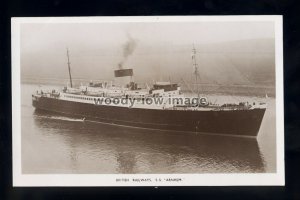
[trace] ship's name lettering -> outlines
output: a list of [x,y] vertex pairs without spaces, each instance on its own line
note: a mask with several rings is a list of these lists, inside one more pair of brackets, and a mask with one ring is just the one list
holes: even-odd
[[166,178],[165,181],[172,182],[180,182],[183,180],[180,178]]

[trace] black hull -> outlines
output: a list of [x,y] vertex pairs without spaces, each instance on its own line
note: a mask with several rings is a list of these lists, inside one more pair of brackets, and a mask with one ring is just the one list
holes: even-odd
[[258,133],[265,111],[265,109],[242,110],[220,111],[194,111],[172,110],[161,110],[149,109],[131,108],[110,106],[89,104],[62,100],[52,98],[42,97],[37,100],[33,99],[33,106],[37,109],[60,113],[62,114],[75,116],[79,118],[83,118],[87,121],[92,121],[104,123],[142,128],[175,131],[204,133],[233,136],[241,136],[256,137]]

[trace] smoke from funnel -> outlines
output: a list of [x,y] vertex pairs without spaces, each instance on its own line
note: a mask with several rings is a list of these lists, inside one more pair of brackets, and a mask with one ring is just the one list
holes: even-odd
[[137,44],[135,40],[129,35],[127,35],[128,39],[126,43],[123,46],[123,57],[122,61],[118,64],[119,69],[122,69],[123,68],[123,64],[127,61],[128,57],[133,53],[136,47],[136,43]]

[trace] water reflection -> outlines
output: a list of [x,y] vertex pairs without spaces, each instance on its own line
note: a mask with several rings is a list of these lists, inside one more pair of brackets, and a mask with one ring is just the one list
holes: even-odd
[[[58,168],[66,165],[72,169],[71,173],[223,173],[232,172],[236,173],[257,172],[265,172],[265,164],[256,139],[212,136],[197,134],[185,133],[174,133],[162,131],[154,131],[120,127],[79,121],[71,118],[42,112],[34,111],[34,124],[38,129],[36,133],[48,139],[48,146],[49,152],[54,151],[59,152],[57,160],[55,164]],[[43,143],[47,146],[47,140]],[[65,159],[65,163],[59,161]]]

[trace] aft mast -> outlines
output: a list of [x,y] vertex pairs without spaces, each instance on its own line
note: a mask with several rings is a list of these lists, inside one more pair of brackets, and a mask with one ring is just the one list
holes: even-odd
[[71,65],[69,58],[69,51],[67,47],[67,57],[68,63],[67,61],[68,66],[69,76],[71,88],[72,88],[72,79],[71,72],[70,63]]
[[198,80],[200,77],[198,69],[198,66],[196,58],[196,50],[194,45],[193,43],[192,55],[192,59],[194,70],[193,74],[195,75],[196,84],[196,88],[198,99],[199,97],[199,93]]

